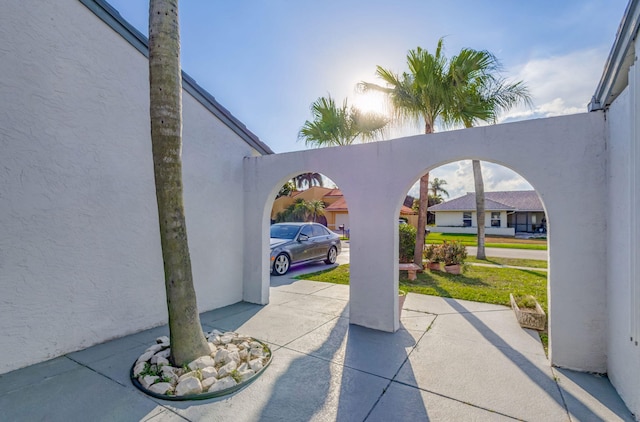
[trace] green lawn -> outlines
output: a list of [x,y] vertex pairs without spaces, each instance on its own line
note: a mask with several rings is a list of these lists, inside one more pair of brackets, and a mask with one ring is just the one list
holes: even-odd
[[[547,312],[547,273],[543,271],[525,270],[506,268],[495,268],[475,266],[466,266],[464,274],[458,275],[453,275],[443,272],[433,272],[427,271],[420,273],[415,281],[409,281],[406,277],[406,272],[400,272],[400,289],[409,292],[510,306],[509,293],[516,295],[533,295]],[[341,265],[335,268],[315,273],[299,276],[295,278],[342,284],[349,284],[349,265]]]
[[[518,239],[510,237],[485,236],[485,247],[520,249],[539,250],[547,250],[547,243],[546,239]],[[436,233],[430,233],[426,239],[426,244],[441,244],[444,240],[451,241],[456,240],[467,246],[477,246],[477,236],[474,234],[458,234]]]

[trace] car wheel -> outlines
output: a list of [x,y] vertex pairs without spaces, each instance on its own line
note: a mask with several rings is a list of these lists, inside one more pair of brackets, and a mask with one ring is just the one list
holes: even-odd
[[275,258],[273,266],[273,274],[280,276],[286,274],[290,266],[290,262],[289,258],[286,254],[282,253]]
[[327,256],[327,260],[326,258],[325,263],[329,265],[334,264],[335,264],[337,257],[337,250],[333,245],[329,250]]

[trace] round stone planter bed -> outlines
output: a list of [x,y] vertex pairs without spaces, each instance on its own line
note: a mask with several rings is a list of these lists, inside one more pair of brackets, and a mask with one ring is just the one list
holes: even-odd
[[236,392],[256,380],[271,363],[272,355],[270,348],[264,343],[251,337],[245,336],[232,332],[223,333],[215,329],[210,333],[205,333],[212,354],[200,357],[182,368],[172,367],[168,360],[170,353],[169,337],[164,336],[156,339],[156,343],[147,349],[132,366],[130,376],[132,383],[139,389],[146,394],[159,399],[176,401],[201,400],[224,396]]

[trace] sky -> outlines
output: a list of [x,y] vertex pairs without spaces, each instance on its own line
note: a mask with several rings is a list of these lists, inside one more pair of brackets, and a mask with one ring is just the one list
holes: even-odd
[[[384,108],[382,99],[355,93],[355,86],[359,81],[380,82],[375,75],[377,64],[398,73],[406,71],[406,52],[419,46],[433,52],[439,38],[444,37],[445,55],[452,56],[462,48],[488,50],[500,60],[504,77],[525,81],[532,95],[533,108],[518,107],[500,117],[503,122],[585,112],[598,83],[628,0],[549,0],[527,1],[503,0],[399,0],[395,2],[376,0],[254,0],[232,1],[188,0],[180,2],[181,58],[182,68],[248,128],[277,153],[306,149],[304,142],[296,140],[298,132],[306,120],[311,119],[310,106],[318,97],[330,95],[339,101],[346,99],[364,109],[381,112]],[[448,164],[432,171],[430,176],[447,180],[446,188],[452,198],[473,190],[473,177],[470,160]],[[491,163],[482,163],[486,191],[532,189],[528,183],[511,170]],[[148,23],[148,0],[107,0],[122,16],[146,36]],[[422,124],[389,129],[385,139],[422,133]],[[418,194],[415,186],[409,194]]]

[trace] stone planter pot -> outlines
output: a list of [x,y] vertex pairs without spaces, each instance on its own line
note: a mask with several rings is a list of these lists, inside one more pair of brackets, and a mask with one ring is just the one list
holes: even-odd
[[544,331],[546,324],[546,315],[540,304],[536,301],[536,309],[523,308],[519,308],[512,294],[510,294],[510,301],[518,322],[523,328],[528,328],[540,331]]
[[441,271],[441,269],[440,262],[429,262],[428,265],[429,270],[432,271]]
[[451,265],[445,265],[445,271],[448,273],[458,275],[461,273],[461,265],[459,264],[455,264]]

